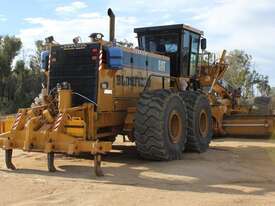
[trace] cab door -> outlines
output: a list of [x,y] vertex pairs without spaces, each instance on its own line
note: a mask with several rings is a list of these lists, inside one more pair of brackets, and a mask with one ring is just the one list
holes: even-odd
[[192,76],[196,74],[197,70],[198,59],[199,53],[199,48],[200,36],[197,34],[185,30],[183,36],[182,56],[183,62],[183,70],[182,75],[185,76]]

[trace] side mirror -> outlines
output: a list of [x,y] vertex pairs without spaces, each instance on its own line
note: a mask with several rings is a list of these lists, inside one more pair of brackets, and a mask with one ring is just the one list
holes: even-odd
[[49,52],[47,51],[42,51],[41,54],[41,61],[40,63],[41,69],[46,71],[48,70],[49,62]]
[[207,39],[206,38],[202,38],[201,41],[201,48],[202,50],[206,50],[207,46]]

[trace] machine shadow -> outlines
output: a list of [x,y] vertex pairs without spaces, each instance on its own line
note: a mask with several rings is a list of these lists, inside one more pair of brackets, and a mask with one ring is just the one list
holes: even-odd
[[[56,164],[58,171],[54,173],[50,173],[45,171],[30,169],[19,169],[15,171],[8,171],[12,173],[20,173],[30,175],[36,174],[37,175],[71,179],[77,179],[81,181],[94,182],[104,184],[120,185],[159,189],[169,191],[184,191],[206,193],[211,192],[225,194],[252,195],[263,195],[271,192],[275,192],[275,186],[272,180],[247,178],[246,179],[240,178],[225,178],[222,176],[224,171],[218,169],[222,166],[216,166],[218,171],[211,173],[216,170],[211,171],[203,170],[204,166],[209,165],[215,167],[215,163],[210,156],[219,155],[226,152],[231,153],[230,148],[224,147],[212,147],[208,152],[203,154],[185,153],[183,160],[167,162],[149,161],[144,160],[139,157],[134,146],[114,145],[114,151],[103,157],[103,165],[104,177],[96,177],[93,170],[93,165],[91,160],[91,166],[73,165],[60,165]],[[246,192],[234,187],[221,187],[217,185],[225,185],[247,187],[257,187],[258,190]],[[85,154],[74,158],[88,159],[93,160]],[[239,148],[245,152],[254,148],[247,147]],[[227,161],[222,159],[220,161]]]

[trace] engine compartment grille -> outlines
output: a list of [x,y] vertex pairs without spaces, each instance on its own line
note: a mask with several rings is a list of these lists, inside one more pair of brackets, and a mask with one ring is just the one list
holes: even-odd
[[[92,60],[92,49],[99,49],[99,44],[94,44],[82,44],[77,47],[79,45],[60,45],[52,47],[51,52],[51,59],[49,77],[49,86],[50,90],[54,88],[58,83],[66,82],[70,83],[73,91],[81,94],[96,102],[97,98],[98,67],[98,57],[96,60]],[[78,106],[88,101],[78,96],[73,95],[73,106]]]

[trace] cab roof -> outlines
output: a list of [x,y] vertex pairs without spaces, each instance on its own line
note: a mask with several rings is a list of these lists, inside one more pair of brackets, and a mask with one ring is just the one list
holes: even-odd
[[175,24],[173,25],[155,26],[151,27],[135,28],[134,31],[136,33],[151,33],[163,31],[168,30],[187,30],[203,36],[204,34],[204,32],[195,28],[192,27],[188,25],[182,24]]

